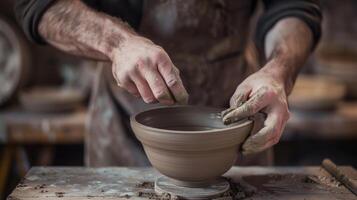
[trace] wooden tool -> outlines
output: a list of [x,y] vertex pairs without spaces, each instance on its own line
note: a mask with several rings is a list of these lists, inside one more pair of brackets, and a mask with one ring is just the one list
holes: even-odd
[[324,159],[322,163],[322,167],[334,177],[339,181],[348,189],[354,194],[357,196],[357,188],[356,184],[351,181],[345,174],[341,172],[335,164],[329,159]]

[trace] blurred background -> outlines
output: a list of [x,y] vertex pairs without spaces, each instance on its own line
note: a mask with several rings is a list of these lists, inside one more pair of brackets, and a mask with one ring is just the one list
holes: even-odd
[[[96,66],[95,62],[81,59],[67,55],[49,46],[39,46],[28,42],[16,22],[13,13],[13,0],[1,0],[0,5],[0,200],[8,195],[31,166],[79,166],[83,165],[85,122],[91,86]],[[328,157],[334,160],[338,165],[351,165],[357,168],[357,29],[356,13],[357,1],[351,0],[338,1],[328,0],[322,0],[323,12],[323,36],[314,54],[305,65],[302,72],[297,81],[292,94],[289,98],[291,116],[280,143],[275,146],[271,162],[275,165],[319,165],[322,159]]]

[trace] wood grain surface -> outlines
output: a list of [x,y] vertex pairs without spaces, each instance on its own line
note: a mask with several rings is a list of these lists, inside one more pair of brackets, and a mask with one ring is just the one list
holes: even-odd
[[[159,175],[153,168],[91,168],[73,167],[69,168],[53,167],[37,167],[31,169],[26,176],[8,198],[9,200],[55,199],[60,200],[73,199],[77,200],[92,199],[148,199],[148,196],[142,194],[149,194],[153,192],[152,183]],[[224,175],[230,178],[246,191],[251,191],[249,195],[249,199],[281,199],[288,200],[307,199],[311,200],[318,199],[338,199],[351,200],[357,198],[351,192],[337,182],[323,169],[319,167],[234,167]],[[355,168],[344,166],[339,168],[350,177],[353,181],[357,181],[357,173]]]

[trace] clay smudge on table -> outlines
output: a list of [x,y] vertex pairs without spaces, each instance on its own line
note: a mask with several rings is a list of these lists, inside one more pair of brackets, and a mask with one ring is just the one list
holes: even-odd
[[144,197],[149,199],[162,200],[168,200],[179,199],[179,198],[175,196],[171,196],[170,194],[166,193],[159,195],[154,192],[154,182],[151,182],[145,181],[135,185],[136,188],[139,189],[136,194],[136,196],[140,197]]
[[154,188],[154,182],[149,182],[146,181],[136,184],[136,187],[139,188],[149,189]]
[[329,177],[320,175],[294,174],[268,174],[264,175],[251,175],[245,176],[241,179],[250,185],[254,186],[257,190],[257,195],[253,196],[255,197],[264,195],[265,199],[273,199],[277,196],[282,196],[280,197],[288,196],[291,194],[298,194],[302,192],[311,192],[317,194],[325,194],[334,193],[338,196],[338,193],[344,194],[344,190],[342,190],[341,186],[333,177]]
[[308,175],[310,176],[306,176],[305,182],[308,183],[313,183],[320,184],[332,187],[339,187],[343,185],[333,177],[329,177],[316,175]]
[[64,197],[65,192],[55,192],[55,195],[60,198],[63,197]]

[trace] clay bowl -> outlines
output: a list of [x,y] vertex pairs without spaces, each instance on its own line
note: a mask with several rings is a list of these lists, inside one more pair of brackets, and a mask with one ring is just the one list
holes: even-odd
[[253,124],[251,120],[244,120],[228,126],[224,125],[219,115],[220,109],[203,107],[183,106],[157,108],[143,112],[131,117],[131,126],[136,136],[141,142],[148,157],[152,165],[161,173],[172,179],[176,185],[192,187],[200,187],[210,183],[229,170],[236,160],[238,149],[251,131]]

